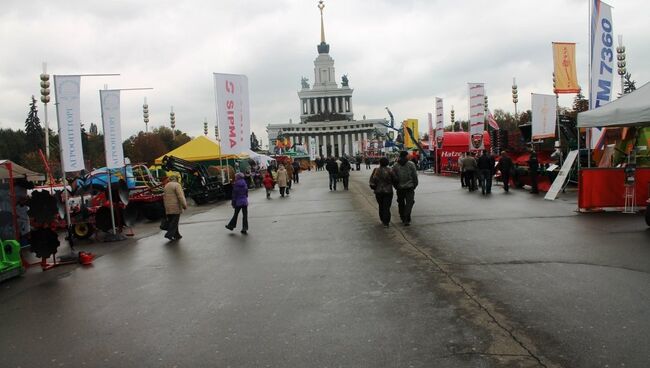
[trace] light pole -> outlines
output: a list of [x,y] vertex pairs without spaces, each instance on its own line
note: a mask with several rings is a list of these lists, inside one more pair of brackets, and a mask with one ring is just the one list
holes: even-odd
[[47,65],[44,61],[43,66],[43,72],[40,76],[41,96],[41,101],[44,105],[44,113],[45,135],[45,143],[46,157],[48,161],[50,157],[49,140],[49,129],[48,112],[47,105],[50,101],[50,83],[49,81],[50,77],[46,70]]
[[175,114],[173,110],[173,106],[171,106],[170,117],[170,124],[172,131],[172,136],[174,140],[175,138]]
[[[450,112],[451,116],[452,132],[455,131],[455,112],[453,104]],[[462,131],[462,126],[461,129]]]
[[619,45],[616,49],[617,53],[617,59],[618,73],[621,79],[621,95],[625,95],[625,89],[624,87],[626,71],[626,49],[623,43],[622,39],[622,35],[619,35],[618,38]]
[[143,110],[143,118],[145,125],[145,132],[148,133],[149,114],[148,106],[146,97],[144,97]]
[[518,113],[517,109],[518,97],[518,87],[516,83],[516,78],[513,77],[512,94],[512,100],[514,104],[515,110],[515,120],[518,120]]

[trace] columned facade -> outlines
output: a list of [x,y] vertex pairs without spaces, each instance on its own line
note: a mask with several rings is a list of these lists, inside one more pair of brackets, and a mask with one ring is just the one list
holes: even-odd
[[292,144],[301,143],[306,147],[310,142],[310,137],[315,138],[316,152],[319,156],[335,156],[354,155],[360,152],[369,136],[374,137],[377,132],[385,135],[387,131],[387,119],[374,119],[354,120],[354,113],[352,103],[352,95],[354,90],[349,87],[349,80],[345,74],[341,79],[340,87],[337,82],[333,58],[329,55],[330,45],[325,42],[325,37],[322,13],[324,5],[321,3],[319,7],[321,11],[321,42],[317,47],[318,55],[314,61],[314,82],[310,85],[307,78],[302,78],[302,89],[298,91],[300,120],[300,124],[267,124],[267,129],[269,140],[269,150],[273,151],[278,136],[290,137]]

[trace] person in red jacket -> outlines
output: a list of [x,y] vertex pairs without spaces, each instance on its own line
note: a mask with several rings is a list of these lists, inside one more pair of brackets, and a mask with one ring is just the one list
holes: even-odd
[[263,184],[266,190],[266,195],[267,199],[270,199],[271,191],[273,188],[274,184],[273,179],[269,172],[267,172],[264,177],[263,182]]

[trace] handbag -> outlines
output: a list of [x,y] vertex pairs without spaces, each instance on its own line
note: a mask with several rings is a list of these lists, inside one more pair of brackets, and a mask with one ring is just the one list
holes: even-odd
[[168,222],[167,216],[163,216],[161,220],[160,226],[159,226],[161,230],[168,230],[169,223]]

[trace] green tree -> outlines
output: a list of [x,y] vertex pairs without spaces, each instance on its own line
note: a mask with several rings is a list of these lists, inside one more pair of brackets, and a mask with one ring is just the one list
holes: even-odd
[[33,95],[31,98],[30,109],[27,118],[25,122],[25,131],[27,139],[27,143],[29,147],[33,150],[43,149],[44,145],[44,132],[39,119],[38,114],[36,103],[36,100]]
[[0,159],[8,159],[18,164],[22,164],[22,156],[28,151],[29,146],[27,142],[27,135],[22,130],[2,129],[0,127]]
[[625,95],[626,94],[630,93],[636,90],[636,82],[633,80],[631,80],[631,75],[629,72],[625,74],[624,79],[623,91]]

